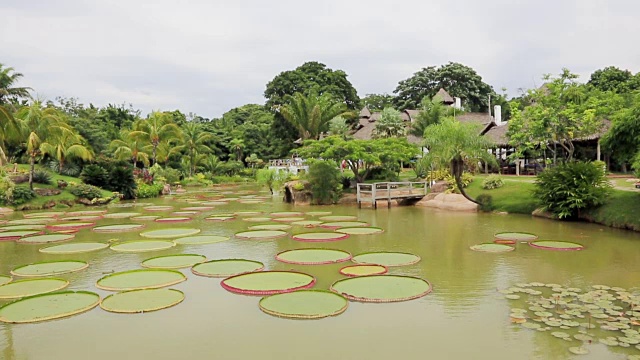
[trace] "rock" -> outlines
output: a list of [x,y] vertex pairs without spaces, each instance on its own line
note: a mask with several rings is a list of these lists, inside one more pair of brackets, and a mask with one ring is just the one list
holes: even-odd
[[56,206],[56,202],[52,200],[47,202],[42,205],[42,209],[50,209],[55,207]]
[[542,210],[542,208],[538,208],[532,212],[532,216],[537,217],[545,218],[550,219],[557,219],[557,217],[553,214],[547,211]]
[[171,188],[170,184],[165,184],[163,187],[162,191],[162,195],[169,195],[171,192]]
[[29,181],[29,174],[11,174],[13,175],[9,175],[10,180],[16,184],[18,184],[25,183]]
[[448,183],[445,181],[438,181],[431,187],[430,192],[433,193],[441,193],[446,191],[449,187]]
[[284,186],[285,190],[284,197],[284,202],[291,203],[298,205],[306,205],[310,204],[312,197],[311,192],[309,188],[309,183],[306,181],[297,180],[295,181],[287,182]]
[[57,183],[57,185],[59,189],[63,189],[67,187],[68,185],[68,183],[66,181],[62,180],[58,180]]
[[61,190],[57,189],[49,189],[43,188],[39,188],[34,190],[36,194],[40,195],[41,196],[52,196],[59,195],[61,192]]
[[478,205],[468,200],[463,196],[459,194],[450,194],[440,193],[431,199],[425,200],[426,198],[422,200],[415,205],[420,206],[442,209],[443,210],[466,212],[478,212]]

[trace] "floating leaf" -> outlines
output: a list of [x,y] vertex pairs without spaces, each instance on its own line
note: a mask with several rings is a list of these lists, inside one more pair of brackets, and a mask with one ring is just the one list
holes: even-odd
[[312,287],[316,282],[315,278],[309,275],[297,272],[275,271],[267,271],[263,272],[254,272],[233,276],[226,279],[221,282],[222,287],[231,292],[247,295],[270,295],[295,291]]
[[66,291],[27,297],[0,307],[0,321],[8,323],[31,323],[56,319],[71,316],[85,312],[97,306],[100,302],[100,296],[96,293],[84,291]]
[[339,315],[347,309],[348,305],[348,301],[342,296],[332,292],[321,290],[301,290],[293,292],[273,295],[260,299],[259,306],[262,311],[268,314],[280,317],[298,319],[316,319]]
[[367,276],[353,277],[337,281],[331,286],[331,290],[341,294],[350,300],[364,302],[392,302],[412,300],[429,294],[432,290],[431,284],[426,280],[414,277],[391,275],[375,275]]

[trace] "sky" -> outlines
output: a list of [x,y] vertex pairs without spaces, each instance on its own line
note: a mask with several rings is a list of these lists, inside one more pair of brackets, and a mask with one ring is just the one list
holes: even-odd
[[512,97],[520,90],[540,86],[543,74],[556,74],[566,67],[586,81],[594,70],[612,65],[635,72],[640,72],[640,47],[633,45],[640,33],[640,0],[465,0],[443,1],[419,0],[325,0],[319,1],[297,0],[153,0],[88,0],[0,0],[0,63],[13,67],[25,76],[18,85],[32,87],[37,98],[76,97],[81,103],[102,106],[109,104],[130,104],[146,113],[153,110],[192,112],[207,118],[218,117],[230,109],[249,103],[263,104],[266,84],[282,71],[291,70],[307,61],[318,61],[333,69],[344,70],[361,97],[371,93],[392,93],[399,82],[424,67],[459,62],[473,68],[500,93],[504,87]]

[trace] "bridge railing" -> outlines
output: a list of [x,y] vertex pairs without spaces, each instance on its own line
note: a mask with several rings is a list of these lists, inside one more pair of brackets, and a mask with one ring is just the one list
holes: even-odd
[[421,198],[427,194],[429,186],[429,182],[380,182],[376,183],[357,183],[357,202],[360,207],[362,202],[372,202],[373,207],[377,208],[376,202],[379,200],[386,200],[389,208],[390,206],[390,201],[396,199],[402,199]]

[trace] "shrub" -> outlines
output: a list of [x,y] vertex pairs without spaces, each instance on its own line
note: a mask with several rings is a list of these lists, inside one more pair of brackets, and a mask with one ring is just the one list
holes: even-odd
[[5,174],[0,176],[0,203],[5,204],[10,203],[12,198],[13,192],[16,186],[14,182]]
[[283,185],[288,175],[285,171],[278,171],[274,169],[259,169],[256,173],[256,179],[259,185],[267,186],[273,195],[274,191],[279,191]]
[[351,187],[351,183],[355,178],[352,174],[342,173],[340,179],[341,184],[343,189],[348,189]]
[[488,212],[493,210],[492,196],[487,194],[482,194],[478,196],[477,196],[476,200],[480,205],[480,210],[483,211]]
[[164,185],[160,183],[152,184],[147,184],[143,182],[138,182],[136,190],[136,198],[149,198],[158,197],[161,193],[163,189]]
[[636,178],[640,178],[640,150],[636,156],[635,157],[632,166],[633,170],[634,168],[634,173],[636,177]]
[[133,174],[133,168],[130,164],[122,162],[112,163],[108,170],[109,176],[109,181],[106,187],[109,190],[122,194],[124,199],[131,199],[135,198],[135,193],[136,185]]
[[340,172],[335,162],[333,161],[323,160],[325,161],[315,161],[311,162],[307,178],[310,184],[314,204],[329,204],[336,203],[339,199],[342,191],[342,187],[340,179]]
[[581,211],[596,207],[604,203],[612,187],[606,176],[602,167],[590,162],[573,162],[559,165],[553,168],[547,169],[538,175],[534,192],[534,197],[540,200],[543,210],[551,212],[559,218],[573,218],[579,216]]
[[[447,172],[447,176],[443,179],[447,182],[448,186],[447,192],[450,193],[459,193],[459,190],[456,182],[454,177]],[[466,188],[473,180],[473,176],[469,173],[464,171],[461,177],[461,180],[463,188]]]
[[229,160],[229,161],[220,164],[219,167],[219,172],[226,175],[231,176],[239,174],[244,168],[244,164],[241,162],[233,160]]
[[44,170],[35,170],[33,176],[33,182],[35,183],[47,185],[51,185],[53,182],[52,176],[48,171]]
[[58,161],[51,161],[47,164],[49,168],[56,173],[67,176],[78,177],[81,171],[80,167],[76,164],[71,162],[65,163],[62,169],[60,169],[60,165]]
[[484,179],[482,184],[482,188],[486,190],[496,189],[502,187],[504,184],[502,178],[496,175],[491,175]]
[[95,164],[91,164],[84,167],[84,168],[80,175],[81,180],[86,184],[87,184],[99,187],[106,187],[109,181],[109,176],[107,170],[100,166]]
[[75,196],[81,198],[90,200],[101,197],[102,193],[100,189],[94,186],[85,184],[77,184],[68,187],[69,192]]
[[368,178],[373,180],[386,181],[398,181],[399,179],[396,169],[392,169],[384,167],[378,167],[372,169],[369,173]]
[[16,186],[13,190],[8,201],[10,203],[14,205],[19,205],[23,204],[36,197],[36,193],[29,188],[30,187],[24,186]]
[[180,180],[180,171],[176,169],[167,166],[163,168],[158,164],[154,164],[149,170],[150,174],[154,175],[154,179],[159,180],[164,179],[165,182],[171,184],[177,184]]

